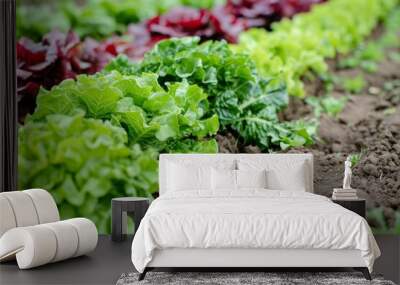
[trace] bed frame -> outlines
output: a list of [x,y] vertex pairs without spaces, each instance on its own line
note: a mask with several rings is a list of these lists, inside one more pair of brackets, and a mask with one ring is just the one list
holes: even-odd
[[139,280],[143,280],[147,272],[157,268],[165,268],[206,269],[206,271],[211,271],[222,268],[229,271],[251,271],[255,270],[264,271],[260,269],[283,268],[288,271],[297,268],[341,268],[345,267],[361,271],[367,280],[372,279],[359,250],[297,249],[239,249],[235,248],[217,249],[170,248],[172,249],[156,250],[154,253],[153,259],[139,276]]
[[[222,248],[196,249],[198,248],[170,248],[168,249],[156,250],[152,260],[145,269],[139,276],[139,280],[143,280],[147,272],[156,269],[164,268],[202,269],[208,271],[214,271],[214,269],[229,269],[229,271],[249,271],[276,268],[283,268],[288,271],[291,269],[306,268],[314,269],[315,268],[352,268],[362,272],[367,281],[372,279],[359,250],[303,249],[276,249]],[[166,185],[167,173],[166,161],[182,160],[199,161],[212,163],[223,160],[227,161],[236,159],[253,157],[256,159],[278,160],[285,159],[292,159],[305,161],[308,168],[308,186],[306,190],[313,193],[313,158],[312,154],[218,154],[214,155],[204,154],[161,154],[159,165],[160,196],[168,190],[162,186]]]

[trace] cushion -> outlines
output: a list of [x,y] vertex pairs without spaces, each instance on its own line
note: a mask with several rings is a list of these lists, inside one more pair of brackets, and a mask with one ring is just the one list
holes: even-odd
[[233,191],[237,189],[236,170],[226,169],[220,169],[212,168],[212,188],[217,191],[220,190],[224,190]]
[[305,161],[299,161],[287,159],[287,160],[276,161],[273,163],[269,163],[264,161],[254,160],[238,160],[238,169],[241,170],[250,170],[250,171],[266,169],[267,188],[274,190],[301,191],[306,191],[308,183],[311,183],[307,179],[308,175],[307,171],[309,171],[308,166]]
[[50,193],[45,190],[41,189],[30,189],[22,191],[22,192],[29,195],[33,202],[36,211],[38,216],[39,224],[48,223],[53,222],[61,220],[60,219],[56,203]]
[[46,191],[42,189],[31,189],[29,190],[4,192],[0,193],[0,216],[2,217],[0,220],[0,237],[8,230],[15,227],[31,226],[38,224],[59,221],[59,213],[55,202],[51,195]]
[[38,216],[33,202],[29,195],[21,191],[14,191],[10,192],[4,192],[0,195],[5,198],[10,204],[13,211],[13,215],[14,215],[17,227],[30,226],[34,225],[39,224]]
[[98,234],[95,225],[90,220],[82,218],[77,218],[68,220],[25,227],[19,227],[11,229],[4,234],[0,239],[0,261],[9,260],[16,257],[17,262],[20,269],[26,269],[36,267],[44,264],[82,255],[91,251],[96,247],[98,239]]
[[299,167],[295,167],[285,171],[285,172],[276,169],[270,170],[267,173],[268,188],[271,189],[277,190],[300,191],[306,191],[306,184],[307,186],[306,180],[305,171],[304,167],[300,166]]
[[83,255],[95,249],[96,248],[98,236],[96,226],[92,221],[85,218],[74,218],[66,220],[62,221],[63,222],[72,225],[75,229],[78,235],[78,246],[75,253],[73,257]]
[[90,220],[82,218],[77,218],[63,221],[59,221],[59,213],[55,202],[51,195],[46,191],[41,189],[29,189],[31,190],[6,192],[0,193],[0,262],[4,261],[17,259],[18,266],[22,269],[30,268],[42,265],[51,262],[55,262],[69,258],[85,254],[93,250],[97,244],[97,230],[95,225]]
[[264,168],[263,170],[236,170],[236,174],[237,186],[239,189],[242,188],[267,188],[267,172]]
[[55,262],[70,258],[74,256],[77,251],[77,245],[79,244],[79,240],[78,231],[74,230],[69,223],[63,221],[61,222],[51,223],[45,224],[42,226],[49,228],[51,232],[51,235],[54,235],[58,245],[59,245],[56,250],[55,257],[54,255],[51,260],[47,262]]
[[167,187],[168,191],[173,191],[198,190],[211,190],[212,188],[211,167],[205,166],[188,166],[171,162],[169,162],[167,166],[168,168]]
[[6,232],[11,229],[17,227],[15,218],[12,207],[8,199],[6,199],[0,192],[0,237]]
[[212,171],[212,185],[213,190],[218,191],[225,190],[230,191],[234,191],[243,188],[267,188],[267,183],[266,170],[259,170],[261,171],[253,170],[249,171],[243,170],[217,169],[213,168]]
[[[169,165],[173,163],[187,167],[212,167],[218,169],[237,169],[236,163],[236,159],[232,159],[230,155],[212,154],[202,154],[192,153],[190,154],[160,154],[159,161],[159,192],[160,196],[169,191],[173,191],[173,189],[170,190],[169,186],[174,184],[169,182],[174,179],[170,177],[170,169]],[[212,189],[207,191],[213,191]]]

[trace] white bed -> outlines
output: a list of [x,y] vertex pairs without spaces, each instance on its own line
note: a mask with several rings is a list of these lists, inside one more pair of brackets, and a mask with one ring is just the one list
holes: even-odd
[[[352,267],[361,269],[367,279],[372,269],[374,260],[381,254],[367,223],[362,217],[332,202],[328,198],[313,194],[313,159],[311,154],[227,154],[208,155],[190,154],[162,154],[160,158],[159,170],[160,196],[153,202],[141,223],[132,243],[132,261],[137,270],[142,273],[140,280],[148,270],[155,267],[275,267]],[[203,189],[202,181],[207,179],[199,174],[198,181],[193,181],[193,189],[186,189],[190,180],[180,184],[174,189],[172,180],[184,180],[189,177],[186,169],[194,168],[205,169],[209,166],[227,172],[238,169],[251,178],[258,173],[259,168],[268,171],[267,180],[274,190],[268,188],[214,189]],[[180,164],[184,168],[173,168]],[[294,189],[278,189],[290,187]],[[238,178],[234,181],[239,184]]]

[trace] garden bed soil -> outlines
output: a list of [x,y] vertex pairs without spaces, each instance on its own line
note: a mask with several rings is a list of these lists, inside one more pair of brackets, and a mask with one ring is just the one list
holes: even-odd
[[348,70],[334,70],[335,74],[341,77],[353,77],[358,74],[363,74],[368,84],[364,91],[357,95],[349,95],[339,87],[335,89],[332,96],[337,97],[348,95],[349,99],[344,109],[336,118],[323,114],[320,119],[320,124],[318,134],[318,142],[309,149],[293,149],[288,152],[310,152],[314,154],[315,166],[315,192],[330,197],[334,187],[341,187],[344,170],[344,161],[350,153],[362,153],[362,157],[353,170],[353,176],[352,187],[358,189],[359,195],[367,200],[367,208],[381,207],[387,223],[390,228],[394,227],[395,219],[395,211],[400,211],[400,63],[386,59],[379,64],[379,70],[373,74],[368,74],[356,69]]
[[[333,188],[341,187],[344,173],[344,161],[349,154],[356,153],[362,153],[362,157],[353,170],[352,187],[358,189],[359,196],[367,199],[367,208],[382,207],[387,224],[390,228],[394,226],[395,216],[395,211],[400,211],[400,62],[386,59],[379,63],[378,71],[372,74],[365,73],[358,68],[343,70],[337,70],[333,61],[329,63],[331,73],[343,78],[351,78],[359,74],[363,75],[368,84],[360,94],[350,96],[343,88],[336,86],[332,93],[334,97],[349,96],[345,107],[337,117],[321,114],[317,142],[312,147],[289,149],[289,153],[305,152],[314,154],[314,189],[316,193],[329,197],[331,196]],[[258,147],[241,145],[233,135],[229,133],[217,137],[221,152],[238,153],[238,152],[257,153],[261,152]],[[292,98],[289,106],[281,116],[288,120],[310,118],[314,117],[312,108],[299,98]],[[324,95],[323,86],[319,79],[312,82],[306,82],[306,88],[307,94],[317,96]]]

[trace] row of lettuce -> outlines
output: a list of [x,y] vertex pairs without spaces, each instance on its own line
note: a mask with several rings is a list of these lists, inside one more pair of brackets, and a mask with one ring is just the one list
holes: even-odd
[[[17,43],[18,69],[18,88],[20,121],[23,122],[25,115],[33,112],[39,87],[49,89],[65,79],[74,78],[79,74],[92,74],[102,70],[107,63],[119,54],[124,54],[132,60],[141,60],[145,52],[151,49],[159,41],[174,37],[197,36],[203,41],[223,39],[232,43],[236,43],[241,32],[253,27],[269,28],[272,22],[309,10],[311,6],[325,0],[282,0],[278,1],[262,0],[228,0],[225,4],[218,0],[204,0],[200,1],[186,0],[155,1],[139,0],[88,0],[84,6],[78,5],[72,0],[50,2],[46,5],[28,6],[21,5],[17,10],[19,15],[17,26],[19,36],[24,35]],[[49,13],[53,15],[50,19],[40,19],[40,17],[48,17]]]
[[157,0],[86,0],[82,1],[64,0],[57,1],[45,0],[40,4],[28,4],[23,0],[18,0],[19,5],[17,11],[17,37],[28,36],[35,40],[40,40],[43,35],[56,28],[63,32],[73,29],[81,37],[103,38],[115,34],[122,34],[131,29],[140,28],[145,32],[157,31],[162,34],[177,33],[183,33],[193,31],[208,36],[217,32],[209,29],[213,28],[232,37],[245,28],[257,26],[267,26],[270,22],[278,20],[283,17],[290,17],[300,12],[308,11],[313,4],[325,1],[317,0],[282,0],[278,1],[264,0],[168,0],[161,1]]
[[154,0],[86,0],[82,6],[82,1],[74,1],[68,0],[52,1],[52,0],[30,3],[23,0],[18,0],[17,19],[17,37],[27,36],[35,40],[40,40],[43,35],[56,28],[63,32],[66,32],[71,29],[75,30],[79,36],[83,37],[88,36],[96,38],[107,37],[114,33],[119,33],[123,32],[128,24],[139,22],[157,15],[162,14],[175,7],[182,6],[197,8],[212,8],[215,6],[224,4],[225,0],[168,0],[164,1]]
[[189,152],[212,153],[219,151],[215,134],[233,133],[242,145],[256,145],[265,152],[312,144],[316,128],[315,123],[300,121],[280,122],[279,113],[288,105],[289,95],[304,95],[301,81],[302,77],[311,74],[323,74],[326,70],[325,59],[340,53],[347,53],[363,41],[376,25],[398,2],[393,0],[332,0],[327,3],[315,7],[312,11],[274,25],[272,31],[252,30],[243,34],[238,45],[230,46],[224,41],[209,41],[202,43],[195,37],[164,40],[157,45],[139,62],[135,63],[122,56],[115,59],[101,72],[93,75],[79,75],[76,80],[68,79],[49,90],[41,89],[35,112],[27,117],[19,132],[19,166],[20,188],[44,187],[54,195],[64,218],[80,215],[93,219],[101,232],[108,232],[110,223],[110,198],[118,196],[152,196],[157,190],[157,156],[163,152]]
[[305,95],[302,78],[309,76],[322,75],[328,70],[326,59],[333,58],[338,54],[346,54],[355,49],[373,29],[379,21],[383,20],[398,2],[397,0],[380,1],[370,0],[354,0],[350,1],[333,1],[326,5],[318,5],[313,8],[313,12],[296,16],[293,20],[285,19],[273,25],[272,32],[267,32],[260,29],[254,29],[241,34],[237,49],[250,54],[261,74],[268,76],[282,76],[286,82],[289,94],[301,97]]
[[[214,153],[219,150],[215,137],[217,133],[234,132],[243,143],[257,144],[265,151],[312,143],[312,139],[303,122],[279,122],[278,113],[289,102],[285,87],[259,75],[254,64],[247,55],[232,52],[226,42],[209,42],[198,44],[199,38],[183,38],[163,41],[138,64],[133,64],[121,58],[109,65],[105,71],[92,75],[79,75],[76,80],[66,80],[49,91],[41,88],[35,112],[27,117],[24,126],[20,127],[19,142],[20,188],[41,186],[53,193],[64,217],[83,215],[93,219],[101,231],[106,231],[109,224],[109,199],[116,196],[151,196],[157,189],[157,155],[162,152],[189,152]],[[93,203],[93,208],[87,207],[86,203]],[[182,55],[179,60],[174,57],[178,54]]]

